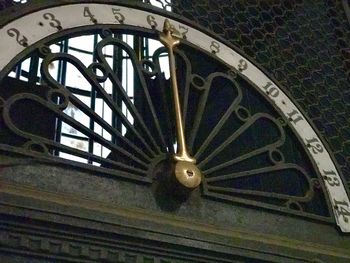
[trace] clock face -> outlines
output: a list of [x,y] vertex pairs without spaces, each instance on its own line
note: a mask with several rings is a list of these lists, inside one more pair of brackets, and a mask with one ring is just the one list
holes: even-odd
[[[26,14],[3,25],[0,31],[0,51],[0,64],[1,150],[34,157],[39,160],[67,164],[138,183],[154,184],[166,176],[172,176],[174,169],[174,158],[181,148],[174,87],[175,78],[179,98],[182,127],[186,148],[201,176],[200,190],[204,198],[249,205],[326,221],[335,221],[342,231],[350,232],[350,203],[339,172],[326,147],[301,110],[273,79],[242,53],[214,35],[172,15],[158,10],[119,5],[95,4],[72,4],[46,8]],[[181,41],[173,51],[176,65],[172,73],[170,50],[158,42],[165,20],[169,20],[172,35]],[[22,69],[29,57],[31,62],[29,70]],[[189,178],[193,170],[187,169]],[[14,70],[20,78],[16,80]]]

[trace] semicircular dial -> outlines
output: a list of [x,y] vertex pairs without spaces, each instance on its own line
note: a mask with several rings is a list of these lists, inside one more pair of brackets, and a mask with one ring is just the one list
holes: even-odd
[[0,50],[9,49],[0,54],[1,79],[0,96],[0,149],[31,156],[52,162],[63,163],[142,183],[153,183],[159,164],[172,158],[177,148],[176,131],[167,50],[158,42],[164,20],[168,18],[181,39],[181,43],[175,50],[177,76],[184,128],[188,151],[197,161],[197,166],[201,171],[203,196],[227,202],[241,203],[330,222],[334,219],[343,231],[350,231],[350,204],[340,174],[322,141],[300,110],[275,82],[251,61],[216,37],[185,22],[179,22],[166,13],[153,13],[145,7],[140,9],[120,5],[92,4],[74,4],[46,8],[23,16],[2,26],[0,30]]

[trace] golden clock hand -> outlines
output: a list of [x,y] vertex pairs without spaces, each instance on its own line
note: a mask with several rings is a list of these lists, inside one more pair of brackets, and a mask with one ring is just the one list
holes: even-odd
[[197,166],[195,165],[196,161],[193,157],[191,157],[187,150],[183,124],[181,107],[180,103],[178,87],[177,82],[175,61],[174,50],[175,47],[180,44],[180,39],[174,35],[177,33],[174,28],[170,23],[168,19],[165,19],[163,31],[160,35],[160,40],[164,46],[168,49],[169,57],[169,63],[170,71],[174,102],[175,111],[176,127],[177,141],[178,145],[177,152],[174,156],[176,162],[175,169],[175,175],[181,184],[188,188],[195,188],[200,184],[201,180],[201,173]]
[[171,79],[173,94],[175,110],[176,124],[176,129],[178,148],[177,154],[175,155],[175,159],[179,161],[184,161],[194,163],[197,161],[189,155],[187,151],[185,138],[184,133],[181,107],[180,103],[178,87],[177,82],[175,62],[174,49],[180,42],[179,38],[172,35],[172,27],[167,19],[164,24],[164,28],[162,33],[160,35],[160,40],[168,50],[169,54],[169,59]]

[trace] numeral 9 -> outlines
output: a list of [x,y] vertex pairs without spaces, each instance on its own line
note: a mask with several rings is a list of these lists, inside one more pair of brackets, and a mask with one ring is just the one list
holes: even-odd
[[240,59],[239,62],[238,68],[240,72],[241,72],[247,69],[248,67],[248,65],[246,61],[242,59]]

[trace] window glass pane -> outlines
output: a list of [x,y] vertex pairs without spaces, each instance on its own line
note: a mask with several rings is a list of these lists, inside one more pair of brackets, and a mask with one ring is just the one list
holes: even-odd
[[112,112],[111,108],[107,105],[108,104],[104,102],[103,105],[103,109],[104,119],[107,123],[112,124]]
[[[74,119],[80,121],[78,122],[86,127],[89,127],[90,121],[90,120],[89,116],[84,113],[76,107],[73,104],[69,103],[67,108],[64,111],[66,114]],[[84,102],[84,104],[90,105],[90,99],[89,97],[76,95],[80,100]],[[67,132],[64,127],[65,127],[63,124],[62,128],[62,132]],[[66,129],[70,130],[70,126]],[[76,134],[77,135],[80,133]]]
[[74,155],[69,154],[61,152],[60,151],[59,157],[73,161],[81,162],[82,163],[87,163],[89,162],[85,159],[80,157],[78,157]]
[[113,56],[113,54],[114,46],[112,45],[107,45],[105,48],[104,46],[103,53],[104,54],[108,56]]
[[62,134],[66,135],[70,135],[77,136],[84,138],[87,138],[87,136],[86,136],[82,133],[77,130],[71,126],[64,122],[62,122],[62,126],[61,130]]
[[30,64],[31,58],[27,58],[27,59],[23,61],[21,65],[21,69],[27,72],[29,72],[30,66]]
[[164,72],[166,78],[169,79],[170,77],[169,60],[167,56],[165,57],[160,57],[159,61],[160,65],[161,71]]
[[[88,151],[88,141],[80,140],[67,137],[63,135],[61,137],[61,144],[65,145],[72,148],[86,152]],[[76,161],[87,163],[87,160],[83,158],[72,155],[66,153],[62,153],[62,151],[59,156],[65,158]]]
[[52,44],[51,46],[50,44],[50,49],[52,53],[56,53],[60,52],[60,47],[61,49],[60,45],[56,44]]
[[[102,158],[107,158],[107,157],[111,152],[108,148],[104,147],[100,144],[98,143],[94,143],[93,146],[93,154],[99,156],[104,157]],[[93,164],[96,165],[101,165],[99,164],[95,163]]]
[[94,45],[94,35],[88,35],[84,36],[81,36],[69,39],[69,46],[72,47],[86,51],[91,52],[93,51]]
[[171,11],[171,7],[170,5],[171,1],[169,0],[150,0],[150,3],[154,6],[161,8],[165,8],[167,11]]
[[14,78],[16,77],[16,73],[13,71],[11,71],[8,76]]
[[55,78],[53,79],[58,80],[58,76],[59,62],[57,61],[55,61],[49,64],[49,72],[52,78]]
[[108,78],[105,82],[101,83],[101,85],[106,92],[106,94],[107,92],[110,96],[112,93],[113,84],[112,83]]
[[83,90],[91,91],[91,86],[84,76],[80,73],[80,72],[76,67],[69,63],[67,63],[66,82],[66,84],[67,86]]
[[156,40],[152,39],[148,39],[148,50],[150,57],[151,57],[156,50],[161,47],[163,47],[163,44],[160,42]]
[[68,53],[74,56],[75,57],[87,67],[93,62],[93,58],[92,54],[90,54],[82,53],[82,52],[70,49],[69,48]]

